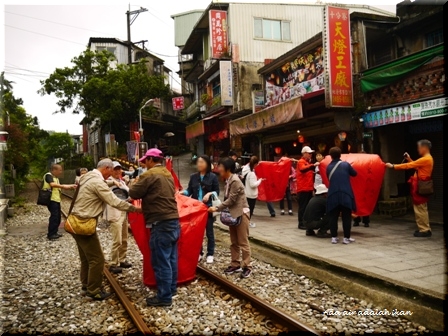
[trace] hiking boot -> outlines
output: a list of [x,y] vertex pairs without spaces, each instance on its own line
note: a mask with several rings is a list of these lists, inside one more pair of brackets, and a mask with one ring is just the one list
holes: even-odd
[[252,270],[248,268],[244,268],[241,274],[241,278],[247,278],[251,275],[252,271]]
[[430,230],[425,232],[421,232],[419,231],[414,233],[414,237],[430,237],[432,236],[432,232]]
[[122,268],[118,266],[110,266],[109,269],[110,272],[114,274],[118,274],[122,273]]
[[306,230],[306,236],[314,236],[317,234],[313,231],[315,230]]
[[104,300],[108,298],[112,295],[112,293],[103,291],[100,291],[100,292],[94,295],[90,294],[87,293],[87,296],[92,299],[96,301],[100,301]]
[[124,261],[126,262],[120,262],[120,263],[119,267],[122,268],[131,268],[132,266],[132,264],[128,262]]
[[226,274],[230,274],[229,275],[234,273],[237,272],[242,272],[242,270],[240,266],[236,267],[232,266],[230,266],[224,270],[225,275]]
[[158,307],[168,307],[172,306],[172,301],[166,301],[168,302],[161,301],[156,297],[151,297],[146,299],[147,306]]

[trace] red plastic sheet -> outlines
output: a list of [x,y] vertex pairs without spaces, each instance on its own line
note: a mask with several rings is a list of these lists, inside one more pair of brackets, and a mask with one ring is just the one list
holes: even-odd
[[258,188],[258,200],[263,201],[272,202],[279,201],[284,198],[287,186],[289,182],[289,177],[292,163],[290,159],[286,158],[282,158],[277,162],[261,161],[255,169],[255,172],[258,178],[265,178],[266,180],[262,182]]
[[[351,177],[350,182],[354,193],[357,210],[355,214],[359,216],[368,216],[372,214],[378,198],[385,172],[385,165],[377,154],[360,154],[343,154],[341,159],[350,163],[357,172],[358,173],[356,177]],[[322,161],[319,168],[322,178],[324,184],[328,187],[329,183],[326,173],[327,166],[331,161],[331,156],[326,156]]]
[[183,190],[183,189],[181,185],[178,177],[174,171],[172,163],[172,159],[168,159],[168,158],[166,159],[166,163],[165,165],[167,169],[168,170],[170,171],[173,177],[175,185],[175,189],[181,191],[179,190]]
[[[181,229],[181,233],[178,245],[178,283],[184,283],[192,280],[195,278],[197,262],[203,239],[208,216],[207,207],[205,204],[194,199],[181,195],[176,195],[176,199],[179,213]],[[150,230],[146,228],[145,222],[142,214],[129,213],[129,220],[135,240],[143,256],[143,281],[145,285],[153,287],[156,286],[156,282],[153,270],[151,264],[151,254],[149,246]],[[136,206],[140,206],[140,201],[134,201]]]

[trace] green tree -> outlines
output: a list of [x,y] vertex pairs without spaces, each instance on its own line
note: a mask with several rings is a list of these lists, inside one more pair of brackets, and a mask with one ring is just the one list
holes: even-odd
[[[163,76],[150,76],[143,59],[139,64],[128,65],[114,64],[114,55],[106,51],[96,52],[87,49],[80,56],[73,58],[71,67],[58,68],[45,80],[41,82],[42,87],[39,91],[42,95],[53,94],[59,99],[58,104],[59,108],[58,113],[64,113],[71,109],[73,113],[85,113],[84,121],[88,123],[95,121],[100,128],[105,126],[115,135],[118,142],[122,143],[129,138],[129,132],[124,129],[129,123],[137,120],[139,109],[146,100],[153,98],[163,98],[170,94],[169,86],[165,85]],[[149,107],[147,111],[152,111]]]
[[74,146],[72,137],[67,133],[53,132],[43,141],[43,145],[46,157],[48,158],[61,159],[64,161],[66,161],[71,158],[73,151]]

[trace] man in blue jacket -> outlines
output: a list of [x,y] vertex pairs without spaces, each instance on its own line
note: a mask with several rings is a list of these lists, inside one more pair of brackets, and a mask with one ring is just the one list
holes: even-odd
[[355,201],[353,191],[350,182],[350,176],[354,177],[358,174],[348,162],[341,161],[341,149],[338,147],[332,147],[329,152],[332,161],[328,166],[326,171],[329,182],[329,189],[327,197],[327,212],[330,224],[330,230],[332,238],[331,242],[334,244],[338,243],[338,238],[337,236],[339,215],[341,214],[342,218],[344,235],[343,243],[348,244],[355,241],[354,239],[350,237],[351,229],[351,213],[356,210]]

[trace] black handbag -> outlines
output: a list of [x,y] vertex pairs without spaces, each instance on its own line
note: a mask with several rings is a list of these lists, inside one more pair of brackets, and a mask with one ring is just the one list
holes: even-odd
[[[39,190],[39,192],[37,202],[38,205],[47,206],[50,204],[52,194],[52,190],[50,189],[43,189],[44,181],[42,182],[42,186]],[[44,178],[45,180],[45,177]]]

